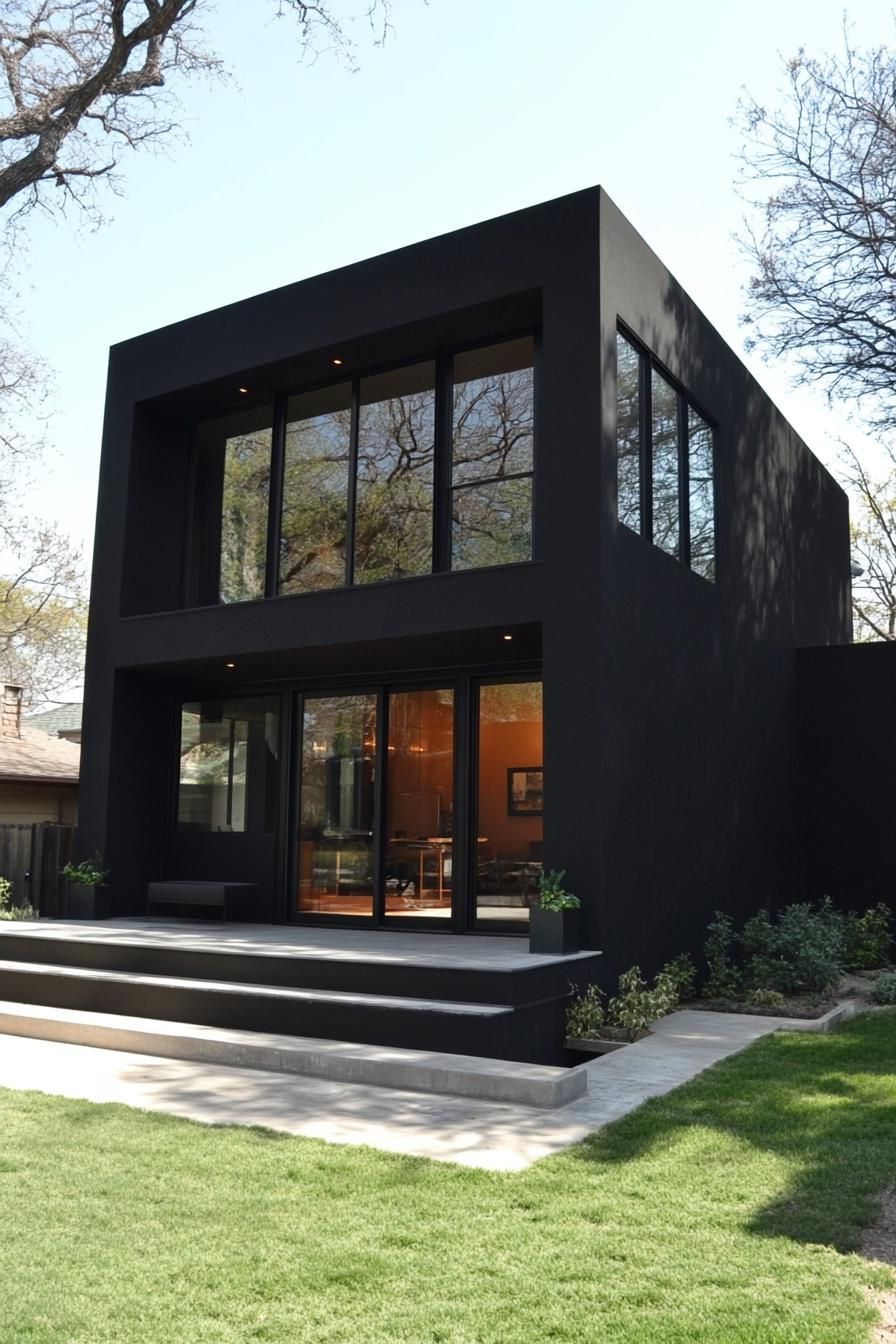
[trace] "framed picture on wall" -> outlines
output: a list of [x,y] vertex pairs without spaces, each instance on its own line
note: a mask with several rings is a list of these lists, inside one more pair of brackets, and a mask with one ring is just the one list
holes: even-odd
[[512,767],[508,769],[508,816],[541,816],[543,812],[543,766],[530,766],[528,767]]

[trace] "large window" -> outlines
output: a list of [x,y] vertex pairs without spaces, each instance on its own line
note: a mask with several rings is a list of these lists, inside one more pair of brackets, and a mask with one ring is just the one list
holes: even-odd
[[278,588],[281,593],[296,593],[343,586],[345,579],[347,535],[347,509],[351,432],[351,384],[344,383],[324,390],[290,398],[286,408],[282,504],[280,531]]
[[185,703],[181,712],[180,759],[177,822],[180,830],[208,832],[272,832],[275,828],[278,746],[278,700],[273,697],[250,697],[239,699]]
[[354,552],[354,581],[361,583],[430,573],[433,556],[433,497],[435,434],[435,364],[430,361],[360,381]]
[[219,596],[222,603],[262,598],[265,591],[266,560],[271,468],[272,412],[269,406],[244,415],[234,416],[224,423],[221,516]]
[[532,500],[534,417],[533,343],[530,337],[457,355],[454,359],[452,461],[452,527],[451,568],[463,569],[531,559],[532,550]]
[[186,596],[187,605],[250,600],[428,574],[527,561],[533,556],[534,458],[534,339],[529,335],[296,394],[279,393],[271,404],[204,422],[197,437],[192,561]]
[[650,354],[621,332],[617,332],[617,520],[711,581],[715,579],[715,430],[696,408],[687,393],[658,368]]

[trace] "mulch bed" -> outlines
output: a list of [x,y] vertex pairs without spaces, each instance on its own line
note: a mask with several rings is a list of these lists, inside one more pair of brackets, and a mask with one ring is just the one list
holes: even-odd
[[783,1002],[777,1005],[757,1004],[740,1000],[696,1000],[681,1006],[698,1010],[802,1019],[817,1019],[834,1008],[846,998],[865,1000],[873,981],[872,977],[856,974],[847,974],[841,981],[835,994],[824,997],[811,995],[785,996]]

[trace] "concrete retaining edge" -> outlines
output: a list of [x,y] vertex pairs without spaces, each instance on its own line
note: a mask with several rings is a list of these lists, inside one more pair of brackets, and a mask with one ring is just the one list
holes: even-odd
[[35,1005],[0,1002],[0,1033],[174,1059],[291,1074],[303,1074],[340,1081],[514,1103],[547,1109],[562,1107],[587,1092],[587,1065],[567,1068],[347,1042],[234,1030],[82,1011],[43,1008]]

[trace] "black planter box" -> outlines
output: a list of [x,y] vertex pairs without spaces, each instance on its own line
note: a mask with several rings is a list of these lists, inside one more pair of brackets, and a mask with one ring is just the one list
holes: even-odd
[[570,909],[560,911],[544,910],[534,904],[530,911],[530,953],[558,955],[566,955],[578,952],[580,948],[580,910]]
[[108,889],[101,886],[94,886],[68,881],[66,885],[66,918],[80,920],[104,919],[108,917],[109,904]]

